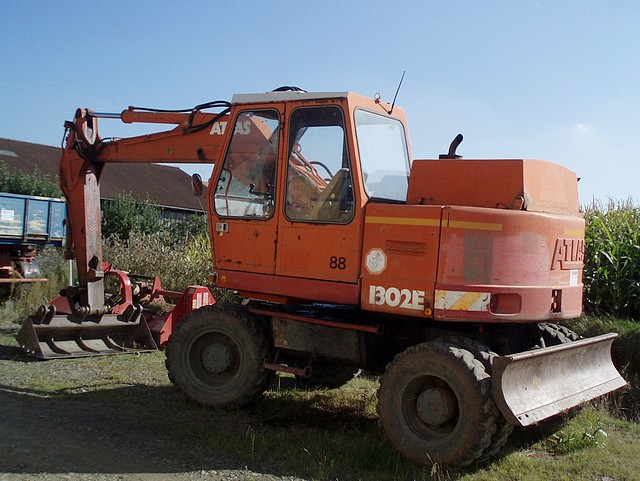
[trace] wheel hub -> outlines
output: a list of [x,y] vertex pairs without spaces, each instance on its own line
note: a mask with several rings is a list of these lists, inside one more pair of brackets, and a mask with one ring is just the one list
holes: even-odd
[[211,373],[216,374],[220,374],[228,370],[231,365],[232,359],[231,353],[228,347],[220,343],[211,343],[202,351],[202,365]]
[[430,425],[441,425],[453,419],[457,413],[457,403],[453,394],[450,390],[443,387],[432,387],[422,392],[418,397],[416,406],[418,415],[423,422]]

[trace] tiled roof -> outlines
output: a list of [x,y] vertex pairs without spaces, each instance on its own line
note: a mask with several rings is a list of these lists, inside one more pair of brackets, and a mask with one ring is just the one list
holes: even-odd
[[[147,199],[160,205],[201,211],[203,209],[198,200],[192,193],[190,176],[179,168],[166,165],[152,164],[114,163],[105,166],[100,180],[101,198],[115,198],[117,194],[131,194],[135,199],[143,200]],[[35,168],[55,181],[58,175],[61,148],[7,139],[0,137],[0,161],[4,162],[11,171],[22,171],[29,174],[33,173]]]

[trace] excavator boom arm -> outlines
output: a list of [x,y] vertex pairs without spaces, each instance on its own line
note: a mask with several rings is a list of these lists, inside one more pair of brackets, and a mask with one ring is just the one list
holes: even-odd
[[[94,112],[87,109],[77,109],[74,120],[65,124],[68,134],[60,162],[60,184],[68,204],[68,218],[66,254],[68,258],[76,257],[79,287],[67,291],[74,314],[81,318],[104,314],[104,296],[101,239],[100,196],[100,177],[105,163],[123,162],[134,163],[213,163],[221,154],[226,136],[225,129],[216,128],[216,123],[226,123],[230,107],[228,103],[213,103],[204,105],[224,108],[220,113],[206,113],[196,109],[186,112],[175,112],[142,110],[131,107],[120,114],[107,114]],[[125,123],[148,123],[177,125],[174,129],[129,138],[104,140],[99,136],[98,118],[118,118]]]

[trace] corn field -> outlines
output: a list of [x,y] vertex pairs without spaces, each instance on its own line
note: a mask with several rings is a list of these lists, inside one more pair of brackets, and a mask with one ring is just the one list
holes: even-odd
[[586,253],[584,273],[585,293],[584,291],[585,309],[588,313],[603,314],[640,321],[640,207],[632,199],[625,201],[610,200],[606,205],[595,203],[585,208],[586,230]]

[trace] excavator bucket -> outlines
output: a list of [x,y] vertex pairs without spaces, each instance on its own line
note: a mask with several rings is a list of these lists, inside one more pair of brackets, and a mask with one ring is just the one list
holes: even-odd
[[509,423],[521,426],[528,426],[626,385],[625,380],[620,376],[611,359],[611,346],[617,334],[612,333],[546,348],[505,356],[496,356],[493,361],[492,376],[494,400]]
[[104,314],[98,319],[79,322],[70,315],[55,315],[55,309],[49,306],[46,315],[34,315],[25,320],[17,336],[18,341],[21,347],[28,355],[41,359],[82,357],[111,354],[142,352],[156,350],[157,346],[145,321],[139,313],[133,316],[126,316],[110,314]]

